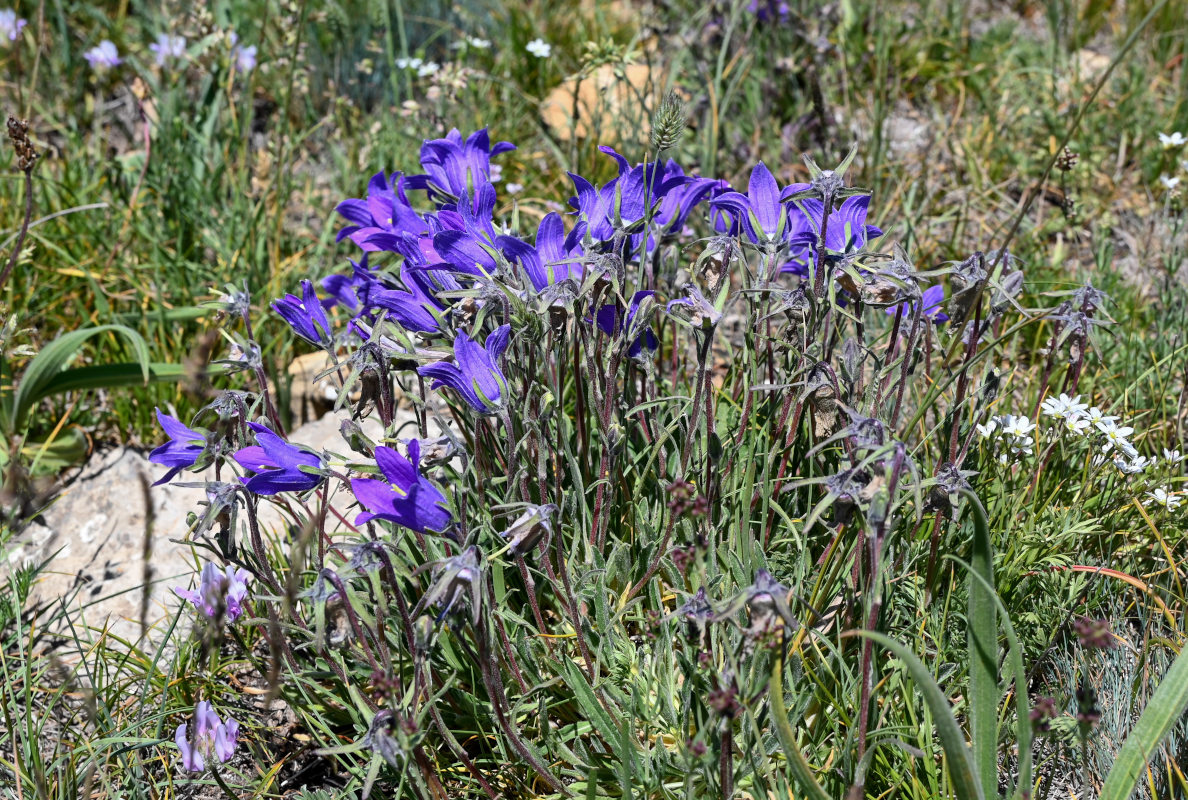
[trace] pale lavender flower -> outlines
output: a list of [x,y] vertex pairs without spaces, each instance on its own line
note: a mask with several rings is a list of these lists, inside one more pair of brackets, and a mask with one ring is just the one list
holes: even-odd
[[164,67],[171,61],[175,60],[179,61],[185,58],[187,42],[184,37],[171,35],[166,33],[159,33],[156,42],[148,47],[155,54],[155,61],[158,66]]
[[97,46],[84,53],[84,57],[88,62],[92,69],[100,70],[111,69],[121,64],[122,60],[115,45],[109,40],[102,40]]
[[174,593],[193,604],[197,610],[209,619],[221,618],[229,622],[235,622],[245,611],[248,592],[249,573],[242,568],[237,570],[228,565],[222,572],[213,563],[207,562],[202,570],[199,587],[194,590],[175,588]]
[[229,38],[232,45],[232,61],[234,69],[241,72],[251,72],[257,65],[257,54],[258,50],[256,46],[246,46],[240,45],[238,36],[235,32],[231,32]]
[[27,20],[18,17],[14,9],[0,9],[0,39],[5,38],[10,41],[16,41],[20,36],[22,29],[27,25]]
[[213,709],[208,701],[200,701],[196,707],[194,717],[194,730],[192,739],[188,734],[189,723],[183,723],[176,729],[175,742],[182,756],[182,765],[187,771],[197,773],[205,771],[210,759],[217,759],[221,763],[228,762],[234,753],[239,729],[239,723],[230,717],[224,723]]

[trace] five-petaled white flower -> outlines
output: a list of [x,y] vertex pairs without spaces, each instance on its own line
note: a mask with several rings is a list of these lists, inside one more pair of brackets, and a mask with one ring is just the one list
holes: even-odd
[[1146,494],[1156,505],[1161,506],[1170,511],[1179,507],[1182,503],[1176,493],[1169,493],[1165,487],[1159,487]]
[[1171,465],[1179,464],[1185,459],[1178,449],[1171,449],[1163,448],[1162,452],[1164,460]]
[[1070,397],[1062,392],[1057,398],[1049,398],[1044,401],[1041,407],[1045,415],[1063,419],[1071,417],[1080,417],[1088,411],[1088,405],[1080,401],[1080,395]]
[[1115,447],[1128,455],[1133,455],[1135,451],[1128,438],[1134,431],[1133,427],[1125,426],[1120,426],[1112,422],[1098,422],[1096,427],[1104,436],[1103,452],[1108,452]]
[[997,420],[992,418],[985,425],[981,424],[976,424],[975,427],[980,437],[984,439],[988,439],[994,435],[998,426]]
[[1165,149],[1172,149],[1181,147],[1188,143],[1188,139],[1180,131],[1176,131],[1170,134],[1159,133],[1158,136],[1161,146]]
[[1129,475],[1137,474],[1143,471],[1151,465],[1151,461],[1147,457],[1135,454],[1129,461],[1120,454],[1114,457],[1113,462],[1118,469],[1124,474]]
[[1180,184],[1181,180],[1178,176],[1173,177],[1166,174],[1162,174],[1159,179],[1162,186],[1167,190],[1173,190]]
[[1004,420],[1004,426],[1003,430],[1004,434],[1014,437],[1018,439],[1030,438],[1030,434],[1035,430],[1036,425],[1029,420],[1026,416],[1007,415]]
[[537,38],[527,44],[526,48],[528,52],[537,57],[542,59],[550,57],[551,53],[551,45],[540,38]]

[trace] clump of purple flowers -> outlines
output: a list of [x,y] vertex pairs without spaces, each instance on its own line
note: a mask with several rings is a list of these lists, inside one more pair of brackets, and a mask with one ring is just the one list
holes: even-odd
[[183,768],[192,773],[202,773],[215,762],[225,763],[232,758],[237,744],[239,725],[237,721],[229,717],[224,722],[213,709],[209,701],[200,701],[195,708],[192,733],[189,723],[182,723],[176,730],[174,740],[181,754]]
[[175,588],[174,593],[193,604],[200,614],[211,620],[224,620],[233,624],[244,613],[248,597],[248,584],[250,580],[250,574],[242,568],[236,569],[228,565],[222,571],[212,563],[207,562],[202,569],[199,586],[194,590]]

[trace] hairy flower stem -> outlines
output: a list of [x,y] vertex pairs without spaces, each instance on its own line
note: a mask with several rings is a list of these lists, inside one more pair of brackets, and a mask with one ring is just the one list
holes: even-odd
[[593,684],[594,678],[594,663],[588,645],[585,640],[576,598],[573,592],[568,572],[567,560],[561,548],[563,536],[556,536],[554,545],[557,567],[564,589],[564,600],[574,629],[575,637],[582,655],[588,677]]
[[[531,608],[539,631],[543,634],[548,634],[548,629],[543,620],[539,607],[536,595],[535,584],[523,555],[516,553],[515,559],[525,586]],[[545,640],[550,642],[551,648],[551,640]]]
[[[698,421],[701,414],[701,405],[705,391],[705,382],[709,351],[711,346],[714,328],[702,332],[702,337],[698,344],[698,367],[692,411],[689,418],[689,429],[687,439],[681,455],[680,470],[682,475],[687,474],[688,464],[697,436],[699,425]],[[709,433],[707,429],[707,442]]]
[[911,367],[916,338],[921,320],[921,309],[917,305],[913,310],[913,320],[905,347],[899,383],[897,390],[896,397],[889,423],[889,427],[894,429],[897,424]]
[[379,671],[379,665],[368,641],[371,631],[364,629],[351,602],[344,583],[339,575],[331,570],[323,568],[321,575],[335,587],[341,599],[343,607],[356,638],[360,644],[373,671]]
[[733,796],[733,732],[731,723],[728,718],[724,723],[721,735],[720,750],[719,774],[721,789],[722,800],[730,800]]
[[[37,160],[33,160],[23,169],[24,181],[24,213],[17,237],[7,263],[0,275],[0,294],[4,288],[18,261],[31,221],[33,209],[33,190],[32,173]],[[12,119],[10,116],[10,128]]]
[[571,796],[569,792],[534,755],[523,741],[507,714],[509,704],[501,682],[495,671],[493,659],[487,657],[491,652],[489,641],[490,634],[487,626],[481,622],[474,629],[478,654],[478,665],[481,677],[486,687],[498,725],[515,750],[550,787],[567,797]]

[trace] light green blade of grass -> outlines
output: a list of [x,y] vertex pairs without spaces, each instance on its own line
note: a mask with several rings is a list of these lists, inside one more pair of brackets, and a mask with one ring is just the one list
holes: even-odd
[[1100,800],[1126,800],[1131,796],[1152,756],[1188,707],[1188,650],[1182,649],[1165,676],[1123,745],[1099,795]]
[[956,795],[960,800],[985,800],[981,785],[976,776],[973,757],[953,713],[950,703],[928,669],[913,652],[902,644],[884,635],[871,631],[856,631],[851,634],[866,637],[888,650],[905,663],[912,678],[921,692],[935,720],[938,735],[947,759],[950,774]]
[[984,797],[995,797],[997,784],[997,719],[998,697],[997,664],[997,633],[993,567],[993,548],[986,511],[974,492],[964,491],[965,496],[973,515],[973,543],[969,585],[967,618],[970,719],[970,735],[974,764]]
[[39,352],[28,364],[23,374],[12,401],[11,422],[14,429],[19,430],[24,426],[30,412],[38,400],[46,396],[44,388],[57,378],[89,339],[103,333],[116,333],[126,340],[135,354],[143,382],[147,383],[150,377],[150,357],[147,344],[141,335],[129,327],[116,324],[109,324],[68,332],[58,337]]

